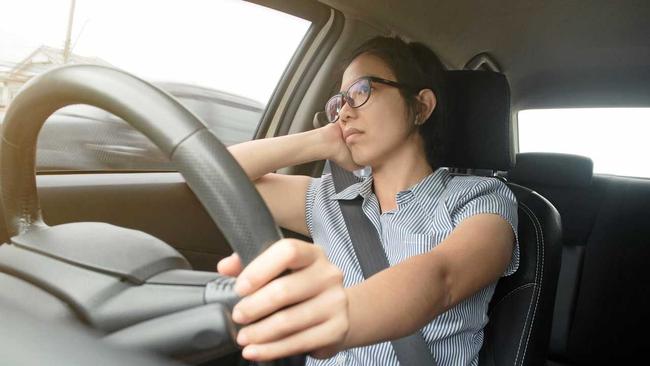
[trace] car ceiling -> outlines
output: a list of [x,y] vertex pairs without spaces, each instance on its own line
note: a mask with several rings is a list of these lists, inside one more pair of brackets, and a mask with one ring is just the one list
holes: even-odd
[[620,1],[600,0],[538,0],[534,1],[518,0],[354,0],[320,0],[328,5],[340,10],[347,15],[357,17],[387,27],[408,38],[425,42],[432,47],[451,68],[461,68],[473,56],[482,52],[489,52],[501,67],[511,83],[513,110],[531,108],[595,106],[650,106],[650,10],[650,2],[646,0],[624,0]]

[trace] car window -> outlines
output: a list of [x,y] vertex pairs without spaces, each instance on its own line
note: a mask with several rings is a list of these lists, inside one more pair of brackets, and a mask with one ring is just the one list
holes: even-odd
[[[196,0],[190,8],[183,0],[156,1],[46,0],[0,1],[3,17],[0,27],[0,121],[19,88],[31,78],[49,69],[66,64],[90,63],[115,67],[136,75],[167,91],[203,120],[224,144],[229,145],[251,139],[275,87],[311,24],[308,20],[248,2],[227,0]],[[171,170],[171,163],[143,135],[115,116],[88,106],[69,106],[58,111],[49,118],[39,136],[37,158],[37,170]]]
[[647,142],[647,137],[650,133],[650,108],[577,108],[573,109],[547,109],[525,110],[518,113],[519,152],[552,152],[576,154],[590,157],[594,164],[594,173],[639,177],[650,177],[650,166],[648,158],[650,154],[650,146]]

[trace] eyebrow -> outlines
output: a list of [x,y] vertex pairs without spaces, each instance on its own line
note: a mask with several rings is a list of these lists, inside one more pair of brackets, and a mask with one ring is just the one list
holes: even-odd
[[[346,90],[355,83],[361,79],[371,77],[382,78],[384,78],[379,76],[371,74],[367,74],[353,80],[345,89]],[[345,90],[339,90],[338,94],[339,93],[341,93]]]

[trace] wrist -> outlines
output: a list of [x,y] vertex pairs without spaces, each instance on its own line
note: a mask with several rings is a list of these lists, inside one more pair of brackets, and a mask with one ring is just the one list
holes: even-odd
[[347,150],[343,141],[343,134],[341,131],[341,126],[337,123],[332,123],[320,128],[322,136],[323,141],[325,145],[325,149],[327,157],[326,158],[333,161],[336,160],[337,156],[340,155],[342,147]]
[[316,144],[319,150],[321,160],[333,160],[338,150],[337,147],[340,141],[340,134],[339,127],[334,124],[329,124],[322,127],[312,130],[315,135],[318,142]]

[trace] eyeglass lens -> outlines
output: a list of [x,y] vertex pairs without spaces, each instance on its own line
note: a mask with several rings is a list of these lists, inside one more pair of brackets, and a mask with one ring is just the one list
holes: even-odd
[[350,86],[346,92],[340,93],[331,98],[327,103],[325,108],[326,116],[330,122],[335,122],[339,117],[339,113],[345,103],[347,103],[353,108],[357,108],[363,105],[369,99],[371,90],[369,79],[360,79]]

